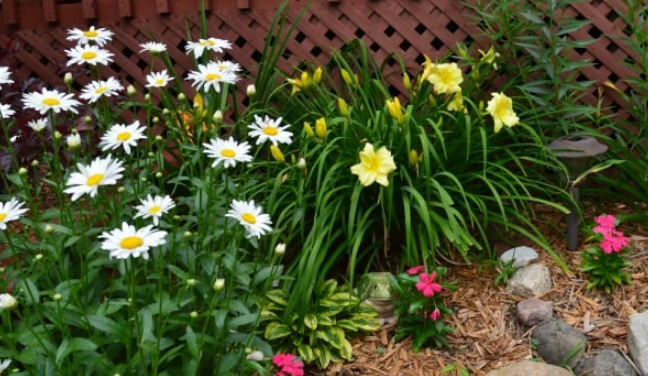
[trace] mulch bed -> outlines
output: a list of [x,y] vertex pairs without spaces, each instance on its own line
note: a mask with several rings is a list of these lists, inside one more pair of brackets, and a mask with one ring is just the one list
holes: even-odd
[[[426,376],[433,375],[460,375],[455,371],[440,372],[445,367],[454,365],[456,369],[466,368],[472,375],[483,375],[490,371],[526,359],[537,357],[532,348],[530,337],[533,328],[526,328],[517,323],[515,316],[515,305],[521,298],[506,293],[504,285],[494,286],[496,271],[475,263],[471,265],[449,266],[448,276],[457,287],[457,291],[447,297],[447,302],[456,314],[445,318],[457,329],[449,336],[450,350],[426,349],[416,355],[412,351],[409,339],[395,344],[393,338],[394,324],[388,325],[375,334],[353,340],[355,361],[344,364],[335,364],[323,371],[310,370],[310,374],[323,376],[344,375]],[[586,334],[589,339],[589,350],[605,346],[618,348],[627,353],[626,339],[629,315],[648,309],[648,240],[645,229],[632,224],[622,224],[619,229],[633,239],[630,260],[634,265],[631,272],[632,284],[615,289],[610,295],[600,291],[586,289],[588,279],[577,271],[580,257],[578,252],[568,252],[565,247],[564,222],[562,214],[540,207],[539,212],[543,222],[540,226],[556,251],[568,264],[571,269],[571,275],[566,274],[546,252],[541,252],[541,261],[551,269],[554,288],[538,298],[554,302],[554,317],[558,317]],[[613,205],[603,208],[585,204],[585,218],[590,219],[599,214],[608,213],[617,215],[629,211],[624,205]]]

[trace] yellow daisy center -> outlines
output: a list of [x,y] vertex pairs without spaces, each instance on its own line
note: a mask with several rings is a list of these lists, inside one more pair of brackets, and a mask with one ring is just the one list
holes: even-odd
[[246,222],[250,224],[255,224],[256,222],[256,218],[253,214],[249,213],[243,213],[241,216],[242,219]]
[[119,133],[116,137],[118,141],[126,141],[130,139],[131,135],[131,133],[127,131],[126,131]]
[[96,173],[88,177],[86,183],[87,186],[91,186],[92,187],[97,185],[103,180],[104,176],[104,175],[100,173]]
[[134,249],[143,245],[144,243],[142,238],[138,236],[127,236],[122,239],[120,243],[120,247],[126,249],[130,250]]
[[226,158],[233,158],[236,156],[236,152],[232,149],[222,149],[221,152],[221,156],[225,157]]
[[8,214],[5,212],[1,213],[0,214],[0,222],[3,222],[7,216]]
[[157,78],[159,79],[156,79],[155,83],[157,86],[161,86],[165,85],[165,80],[161,78]]
[[152,206],[148,209],[148,213],[151,214],[156,214],[160,212],[161,212],[162,209],[161,206],[157,205],[153,206]]
[[200,46],[207,46],[209,43],[209,41],[203,40],[202,39],[199,43]]
[[108,91],[108,87],[104,86],[100,87],[99,87],[95,89],[95,93],[98,94],[102,94]]
[[84,60],[89,60],[93,59],[97,57],[97,55],[95,52],[91,51],[86,51],[81,54],[81,58]]
[[262,129],[263,133],[269,136],[275,136],[278,134],[278,130],[276,127],[272,126],[267,126]]
[[213,46],[216,44],[213,40],[207,40],[206,43],[206,45]]
[[98,36],[98,32],[95,30],[88,30],[83,32],[84,37],[89,38],[94,38]]
[[205,76],[205,79],[208,81],[220,80],[221,79],[221,75],[214,73],[210,73]]
[[55,106],[60,105],[60,100],[56,98],[46,98],[42,100],[42,104],[48,106]]

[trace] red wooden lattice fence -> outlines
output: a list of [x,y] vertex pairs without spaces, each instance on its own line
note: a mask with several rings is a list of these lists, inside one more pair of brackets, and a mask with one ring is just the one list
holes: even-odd
[[[115,38],[108,47],[115,55],[115,63],[106,68],[106,74],[113,75],[140,86],[145,84],[145,75],[150,69],[147,58],[139,55],[139,43],[156,40],[166,43],[177,73],[181,75],[194,67],[183,49],[188,34],[195,40],[200,34],[198,9],[202,0],[0,0],[0,40],[16,46],[16,76],[20,81],[35,75],[53,85],[63,81],[57,69],[67,60],[63,50],[72,46],[65,38],[67,28],[94,25],[108,28],[115,32]],[[290,72],[303,58],[322,63],[328,60],[331,50],[354,38],[362,38],[380,61],[391,52],[399,52],[412,73],[417,73],[425,53],[435,59],[442,57],[459,42],[474,41],[482,48],[489,48],[480,41],[480,31],[467,16],[471,11],[458,0],[316,0],[298,27],[278,64],[280,68]],[[629,88],[623,80],[634,74],[623,63],[633,52],[614,36],[622,35],[626,26],[619,14],[625,9],[621,0],[597,0],[588,2],[574,2],[568,10],[568,16],[591,20],[591,25],[573,34],[572,38],[597,39],[595,43],[578,52],[578,57],[588,59],[594,63],[593,67],[582,69],[581,79],[613,82],[622,90]],[[203,0],[208,12],[208,35],[231,40],[234,46],[226,55],[253,73],[260,59],[265,35],[280,0]],[[623,105],[617,94],[607,89],[604,105]],[[289,13],[294,17],[305,4],[306,0],[291,0]],[[401,88],[401,76],[395,74],[389,79],[396,88]],[[586,100],[595,101],[597,88],[593,86]],[[184,89],[190,92],[191,88],[186,83]],[[79,84],[87,83],[80,77]],[[238,85],[244,91],[245,85]]]

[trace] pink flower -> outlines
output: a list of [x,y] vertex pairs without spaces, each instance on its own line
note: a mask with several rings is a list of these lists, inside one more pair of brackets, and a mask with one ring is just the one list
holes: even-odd
[[614,228],[615,226],[616,219],[614,216],[610,215],[601,215],[594,218],[595,222],[600,226],[606,228]]
[[442,287],[439,283],[434,283],[436,276],[436,272],[432,272],[431,274],[423,273],[419,275],[420,282],[417,282],[416,285],[417,290],[422,292],[425,297],[430,297],[434,296],[434,294],[442,291]]
[[273,363],[279,370],[274,376],[303,376],[304,374],[303,367],[304,363],[300,361],[296,361],[296,356],[292,354],[276,354],[272,359]]
[[619,231],[614,231],[609,234],[605,235],[603,239],[600,244],[602,250],[605,254],[609,254],[613,252],[617,252],[621,251],[625,247],[626,247],[631,238],[623,236],[623,233]]
[[407,270],[406,273],[409,275],[415,275],[425,269],[425,266],[423,265],[418,265]]
[[434,321],[438,320],[440,318],[441,314],[438,308],[437,307],[430,315],[430,319]]

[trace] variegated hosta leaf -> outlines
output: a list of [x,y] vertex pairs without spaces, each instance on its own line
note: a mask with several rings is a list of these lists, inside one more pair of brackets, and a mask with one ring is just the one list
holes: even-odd
[[294,332],[286,325],[275,322],[272,322],[267,325],[265,330],[264,337],[268,340],[274,340],[280,338],[286,337],[292,334]]
[[314,355],[319,369],[323,369],[327,368],[333,357],[330,350],[325,346],[317,346],[313,348]]
[[333,279],[328,279],[330,280],[325,281],[322,287],[321,293],[319,297],[321,300],[325,300],[334,294],[336,290],[337,286],[337,282]]
[[345,331],[338,327],[324,327],[323,329],[315,332],[316,337],[326,342],[335,348],[340,350],[344,346],[343,342],[346,341],[345,336]]
[[305,363],[311,363],[315,358],[312,347],[307,344],[303,343],[296,348],[299,354],[299,355]]
[[276,303],[285,307],[287,304],[287,296],[286,291],[278,289],[277,289],[269,291],[266,295],[266,298]]
[[313,330],[317,329],[318,325],[318,320],[315,314],[308,314],[304,317],[303,321],[305,326]]

